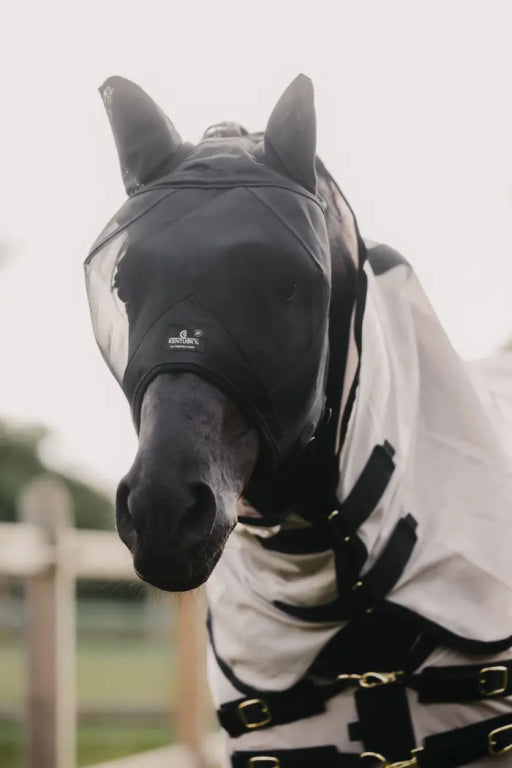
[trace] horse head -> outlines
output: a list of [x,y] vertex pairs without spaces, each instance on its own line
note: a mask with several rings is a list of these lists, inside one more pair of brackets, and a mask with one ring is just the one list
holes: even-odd
[[324,413],[331,283],[331,262],[324,201],[318,194],[315,167],[316,127],[312,84],[301,75],[287,89],[273,111],[263,134],[250,134],[238,124],[224,123],[209,128],[197,146],[183,142],[173,124],[143,90],[123,78],[109,78],[101,90],[114,134],[128,199],[96,241],[84,265],[95,336],[105,359],[128,397],[140,442],[133,466],[119,484],[116,506],[117,532],[133,554],[136,573],[145,581],[171,592],[195,588],[209,577],[237,520],[237,501],[251,479],[269,477],[292,456],[301,454],[314,436]]

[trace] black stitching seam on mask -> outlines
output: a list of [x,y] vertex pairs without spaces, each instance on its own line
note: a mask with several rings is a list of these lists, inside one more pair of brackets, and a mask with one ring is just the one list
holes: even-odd
[[314,253],[298,234],[282,217],[278,212],[253,189],[251,187],[247,187],[247,192],[257,199],[265,208],[271,212],[300,244],[303,248],[313,260],[319,269],[324,273],[326,271],[323,265],[318,260]]
[[172,191],[160,198],[145,209],[137,214],[131,219],[117,229],[108,236],[97,246],[91,251],[84,262],[84,266],[88,265],[93,256],[120,233],[140,218],[151,211],[154,208],[169,197],[179,190],[172,190]]
[[314,195],[303,188],[273,181],[266,181],[254,179],[241,180],[231,176],[231,178],[200,180],[174,179],[167,182],[156,183],[145,187],[130,195],[130,199],[142,194],[159,189],[172,188],[176,190],[186,188],[214,188],[223,189],[246,188],[263,188],[267,187],[283,189],[306,198],[317,205],[326,218],[326,207],[325,202],[321,197]]

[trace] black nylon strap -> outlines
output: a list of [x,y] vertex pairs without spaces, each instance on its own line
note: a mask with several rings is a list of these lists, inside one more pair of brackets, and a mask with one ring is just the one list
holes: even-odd
[[335,544],[334,553],[334,559],[337,589],[340,606],[347,618],[352,614],[354,606],[354,598],[353,589],[359,578],[359,575],[367,557],[367,551],[365,546],[361,539],[356,535],[347,535],[345,538],[341,539]]
[[[382,685],[371,688],[359,688],[356,693],[356,700],[360,721],[350,725],[351,739],[363,741],[368,750],[394,755],[392,744],[397,744],[401,754],[412,748],[414,741],[404,686],[421,691],[424,684],[429,699],[419,697],[421,701],[460,701],[482,698],[488,695],[502,696],[507,695],[507,689],[503,690],[505,670],[512,667],[512,661],[498,666],[485,666],[447,667],[436,670],[428,669],[418,675],[399,675],[399,683]],[[224,704],[218,711],[219,723],[233,738],[248,732],[296,721],[325,711],[325,702],[351,684],[349,680],[337,680],[333,683],[319,686],[307,681],[302,681],[291,688],[283,691],[252,691],[250,695]],[[348,674],[356,672],[362,673],[363,668],[346,670]],[[393,723],[387,721],[392,712]],[[471,680],[475,685],[470,688]]]
[[259,537],[259,542],[265,549],[282,552],[288,554],[308,554],[324,552],[330,550],[332,546],[332,541],[326,526],[317,525],[286,530],[282,530],[270,537],[266,538]]
[[416,532],[417,522],[410,514],[398,521],[384,549],[373,566],[354,586],[354,596],[364,609],[370,609],[387,595],[398,581],[404,570],[417,540]]
[[315,623],[332,622],[341,621],[350,618],[349,608],[348,610],[341,600],[337,598],[331,602],[314,606],[302,606],[289,604],[278,600],[274,601],[274,605],[285,613],[307,622]]
[[332,544],[335,554],[335,566],[338,591],[342,603],[349,606],[352,602],[351,590],[366,560],[367,552],[365,545],[357,535],[357,530],[369,517],[377,505],[388,484],[395,467],[393,460],[394,450],[386,440],[383,445],[375,446],[362,472],[345,501],[330,513],[328,521],[335,538]]
[[407,679],[406,684],[418,692],[418,698],[421,703],[444,702],[459,702],[491,698],[505,697],[512,694],[512,661],[499,661],[497,662],[486,662],[476,665],[433,667],[427,667],[418,674]]
[[217,711],[220,724],[232,737],[237,737],[252,730],[259,730],[291,722],[320,713],[325,711],[325,701],[328,692],[332,695],[342,687],[323,690],[310,682],[304,681],[284,691],[260,691],[253,697],[242,698],[223,704]]
[[389,684],[373,688],[360,688],[356,691],[355,698],[359,721],[356,726],[352,725],[350,729],[350,738],[361,740],[366,750],[382,754],[390,761],[404,760],[415,746],[415,740],[406,691],[402,685]]
[[361,761],[358,754],[341,753],[333,746],[300,749],[260,751],[237,751],[232,754],[231,759],[232,768],[363,768]]
[[329,603],[313,606],[297,606],[274,600],[274,605],[284,612],[308,622],[340,621],[348,619],[366,610],[370,610],[384,598],[401,576],[411,554],[417,539],[415,531],[417,523],[411,514],[398,521],[384,549],[371,569],[337,599]]
[[497,761],[497,765],[508,765],[512,756],[512,712],[505,715],[490,719],[471,725],[427,737],[424,741],[424,748],[416,754],[419,768],[457,768],[490,755],[498,757],[508,754],[508,762],[505,758]]
[[395,451],[389,442],[385,441],[383,445],[375,446],[364,468],[348,496],[339,506],[336,514],[332,516],[330,520],[333,530],[338,531],[342,537],[354,534],[368,518],[376,507],[388,484],[395,468],[393,457]]
[[[374,744],[388,742],[387,751],[381,750],[386,759],[391,762],[410,759],[412,753],[416,757],[418,768],[458,768],[490,755],[501,758],[499,765],[505,765],[503,756],[512,754],[512,713],[428,737],[424,741],[423,749],[411,746],[410,733],[407,746],[396,746],[396,736],[400,724],[394,719],[395,711],[389,711],[388,726],[391,721],[389,738],[381,734],[378,741],[368,742]],[[362,761],[359,754],[347,753],[339,753],[335,747],[326,747],[280,750],[238,751],[231,756],[232,768],[357,768],[369,765],[368,760]],[[391,696],[386,696],[386,704],[391,704]],[[380,751],[375,748],[365,747],[370,751]],[[254,758],[268,758],[265,760],[254,760]]]

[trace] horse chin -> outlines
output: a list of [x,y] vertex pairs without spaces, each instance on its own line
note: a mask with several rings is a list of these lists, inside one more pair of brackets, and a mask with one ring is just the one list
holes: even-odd
[[200,551],[188,556],[182,551],[176,552],[169,551],[165,553],[161,551],[157,554],[154,549],[139,545],[135,547],[133,553],[134,569],[137,576],[146,583],[160,590],[173,593],[186,592],[196,589],[206,582],[220,558],[230,532],[230,529],[221,538],[219,543],[215,546],[212,541],[208,539],[207,546],[202,547]]
[[208,570],[205,575],[201,574],[195,574],[196,578],[185,582],[172,580],[168,581],[163,577],[153,575],[149,576],[144,576],[135,569],[136,575],[145,583],[161,591],[172,593],[181,593],[193,591],[203,585],[209,576],[212,569]]
[[144,582],[154,587],[159,590],[172,593],[179,593],[188,592],[197,589],[205,583],[211,574],[220,557],[221,552],[214,559],[209,562],[201,569],[195,570],[193,574],[185,576],[174,573],[142,573],[134,566],[136,575]]

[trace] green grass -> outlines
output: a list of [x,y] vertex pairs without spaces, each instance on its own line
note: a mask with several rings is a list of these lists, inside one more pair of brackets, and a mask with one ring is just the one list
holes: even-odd
[[[161,725],[149,725],[130,723],[124,725],[107,722],[103,724],[80,724],[78,729],[77,762],[78,766],[86,766],[169,744],[173,739],[172,731]],[[0,722],[0,765],[4,768],[23,768],[23,737],[21,725],[12,723]]]
[[115,709],[127,707],[154,708],[169,709],[174,700],[174,671],[170,644],[132,640],[117,640],[111,641],[91,640],[79,643],[77,657],[77,676],[78,706],[88,708],[95,705],[110,706]]
[[0,764],[4,768],[19,768],[23,765],[22,740],[22,730],[20,725],[8,722],[2,722],[0,719]]
[[124,726],[116,724],[105,724],[101,725],[80,725],[78,732],[78,766],[86,766],[169,744],[173,739],[173,735],[170,730],[162,726],[140,725],[133,724]]
[[[161,642],[146,642],[139,640],[94,640],[79,641],[77,652],[77,688],[79,709],[100,706],[102,710],[110,707],[114,710],[133,707],[170,709],[173,701],[174,677],[171,649]],[[0,710],[21,709],[23,704],[24,680],[24,661],[22,649],[11,642],[0,646]]]
[[[76,671],[78,708],[83,713],[79,720],[78,737],[78,766],[85,766],[171,743],[174,737],[170,714],[174,701],[175,662],[171,634],[167,628],[150,635],[147,628],[154,628],[154,616],[142,605],[89,602],[79,606],[78,622],[79,628]],[[25,682],[23,638],[21,632],[11,627],[8,631],[0,631],[0,712],[8,712],[8,717],[0,721],[0,768],[23,768],[23,728],[11,716],[23,709]]]

